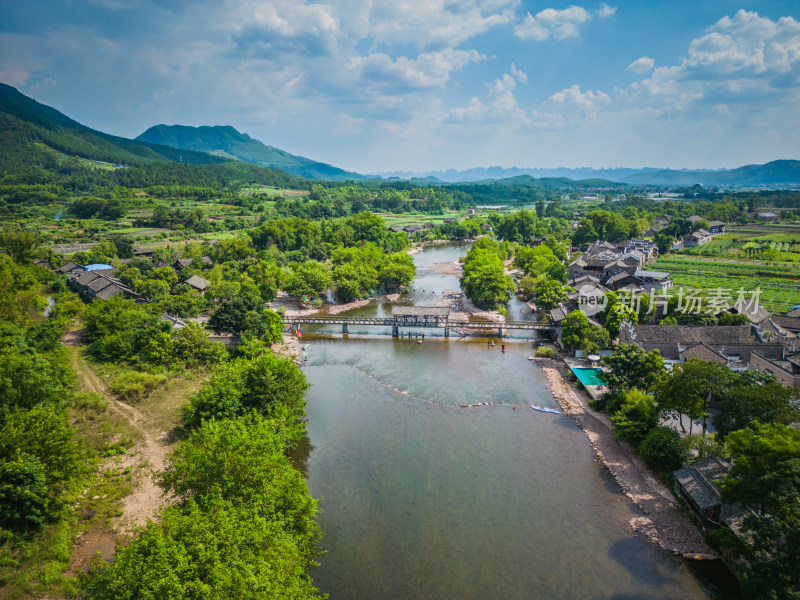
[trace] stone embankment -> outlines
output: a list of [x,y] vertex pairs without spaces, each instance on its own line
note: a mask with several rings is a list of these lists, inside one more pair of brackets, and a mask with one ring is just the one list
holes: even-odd
[[588,398],[567,382],[567,368],[561,361],[548,359],[537,359],[547,380],[549,388],[565,413],[585,432],[598,458],[608,469],[623,491],[641,510],[643,514],[629,520],[634,531],[644,535],[666,550],[688,559],[705,560],[719,558],[704,540],[701,533],[666,486],[657,479],[629,445],[613,438],[613,426],[605,414],[596,412],[588,408]]

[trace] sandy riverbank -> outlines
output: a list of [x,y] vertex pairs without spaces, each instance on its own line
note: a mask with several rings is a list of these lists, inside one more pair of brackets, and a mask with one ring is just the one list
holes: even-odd
[[547,380],[549,389],[564,411],[586,434],[598,458],[608,469],[623,491],[641,510],[643,514],[629,520],[633,530],[646,536],[664,549],[688,559],[704,560],[719,558],[706,543],[701,533],[671,492],[650,470],[637,455],[631,445],[615,440],[613,436],[613,426],[607,416],[588,408],[588,396],[567,382],[567,368],[561,361],[549,359],[537,359]]

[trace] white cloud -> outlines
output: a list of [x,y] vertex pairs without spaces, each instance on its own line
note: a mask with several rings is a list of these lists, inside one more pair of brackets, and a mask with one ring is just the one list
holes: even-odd
[[633,62],[625,69],[637,73],[642,74],[653,69],[654,65],[654,59],[649,57],[643,56]]
[[617,7],[612,7],[605,3],[602,3],[595,11],[598,17],[602,19],[612,16],[617,12]]
[[459,121],[482,122],[510,121],[524,125],[530,125],[530,121],[524,110],[520,108],[514,95],[518,82],[523,83],[527,81],[527,76],[512,64],[512,74],[504,74],[488,86],[487,103],[483,102],[474,96],[467,107],[451,109],[450,115],[453,120]]
[[448,0],[429,0],[423,3],[416,0],[375,0],[374,2],[362,3],[360,23],[362,28],[357,34],[362,37],[370,37],[380,44],[413,44],[420,48],[432,48],[455,47],[467,40],[492,28],[512,22],[516,0],[466,0],[455,2]]
[[787,98],[786,89],[796,90],[793,96],[795,102],[800,91],[800,23],[791,17],[784,17],[775,21],[741,9],[732,17],[724,17],[707,29],[704,35],[690,42],[687,55],[677,65],[655,69],[651,76],[631,86],[622,94],[635,101],[653,101],[666,104],[670,109],[684,110],[689,103],[706,100],[715,105],[729,105],[763,97]]
[[440,52],[422,53],[415,60],[402,56],[394,60],[386,54],[377,53],[351,59],[349,69],[357,72],[362,79],[376,85],[387,85],[397,88],[430,88],[441,87],[448,81],[451,72],[460,69],[471,62],[476,62],[486,58],[474,50],[455,50],[450,49]]
[[576,84],[550,96],[544,104],[559,107],[576,109],[580,114],[594,116],[600,107],[610,103],[610,97],[605,93],[599,90],[595,92],[588,90],[582,93],[579,85]]
[[267,3],[245,4],[232,12],[229,18],[231,35],[239,50],[249,55],[265,58],[274,58],[280,53],[289,52],[305,55],[331,55],[336,53],[338,48],[338,40],[341,35],[340,22],[329,5],[318,3],[300,3],[289,0],[280,0]]
[[516,68],[515,64],[512,61],[511,67],[511,71],[513,76],[522,83],[527,83],[528,79],[527,75],[522,71]]
[[514,27],[514,35],[523,40],[533,39],[541,42],[551,37],[560,40],[579,36],[579,25],[591,19],[590,13],[581,7],[572,5],[563,10],[548,8],[537,13],[535,17],[528,13],[521,24]]

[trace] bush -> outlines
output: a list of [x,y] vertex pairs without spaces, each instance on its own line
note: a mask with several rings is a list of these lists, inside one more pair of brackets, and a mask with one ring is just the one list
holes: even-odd
[[658,426],[651,430],[641,442],[639,453],[642,459],[655,470],[662,479],[668,479],[672,472],[682,467],[686,458],[686,453],[681,444],[680,435],[673,429],[663,426]]
[[39,530],[44,524],[47,516],[48,502],[48,492],[46,484],[44,465],[34,457],[24,454],[18,454],[10,460],[0,462],[0,524],[3,528],[19,532],[25,532]]
[[629,442],[636,448],[657,424],[658,420],[657,409],[653,398],[640,390],[634,388],[625,393],[625,399],[618,412],[611,416],[611,420],[615,426],[614,435],[616,439]]
[[545,346],[541,346],[536,349],[535,354],[536,357],[545,358],[553,358],[555,354],[552,347]]
[[109,387],[111,391],[121,399],[128,401],[139,401],[149,394],[166,381],[166,376],[159,374],[155,375],[141,372],[130,371],[122,374],[114,378]]

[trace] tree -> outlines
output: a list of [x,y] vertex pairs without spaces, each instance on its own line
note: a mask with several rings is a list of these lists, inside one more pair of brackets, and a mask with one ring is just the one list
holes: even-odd
[[509,294],[514,288],[514,284],[511,278],[505,274],[503,263],[498,253],[500,246],[494,242],[494,246],[482,247],[476,243],[465,258],[461,285],[466,295],[479,305],[493,308],[507,302]]
[[737,564],[745,596],[753,599],[800,598],[800,481],[800,431],[781,424],[754,424],[750,427],[731,433],[727,442],[733,459],[733,467],[722,484],[722,499],[727,502],[734,502],[757,507],[759,514],[746,516],[742,524],[742,535],[738,538],[735,549],[744,560]]
[[390,254],[385,259],[379,269],[378,273],[379,283],[388,291],[397,291],[407,287],[412,281],[416,272],[413,260],[411,256],[403,252],[403,253]]
[[330,286],[332,282],[332,278],[330,270],[324,264],[314,261],[308,261],[299,266],[289,278],[284,287],[288,294],[296,297],[313,296],[326,291]]
[[620,344],[615,347],[613,354],[602,359],[602,364],[611,368],[609,372],[605,372],[600,375],[612,390],[619,390],[624,391],[634,387],[643,390],[648,390],[661,380],[665,373],[664,362],[658,350],[646,352],[637,345]]
[[609,333],[606,329],[595,325],[591,325],[585,329],[580,344],[581,349],[586,355],[596,353],[603,349],[609,348],[611,344]]
[[650,431],[642,441],[639,448],[639,454],[644,461],[657,472],[662,479],[666,479],[671,476],[672,472],[682,467],[687,456],[681,445],[680,435],[673,429],[663,426],[657,426]]
[[573,349],[578,346],[583,338],[589,326],[588,321],[588,317],[582,312],[578,310],[574,310],[567,315],[562,324],[562,341],[567,348]]
[[176,598],[234,598],[310,600],[319,596],[306,572],[315,565],[314,554],[309,554],[281,523],[261,513],[259,506],[227,501],[217,496],[206,501],[202,508],[193,497],[178,507],[168,507],[161,512],[159,522],[150,522],[128,545],[117,545],[113,563],[95,562],[87,575],[80,580],[80,590],[90,598],[97,600],[135,600],[139,599],[166,600]]
[[14,231],[7,231],[0,234],[0,245],[17,263],[25,263],[30,262],[35,255],[39,242],[37,237],[34,233],[24,230],[18,230]]
[[304,393],[308,386],[305,376],[290,359],[276,356],[271,353],[264,353],[252,359],[238,359],[223,365],[213,372],[209,381],[198,393],[191,397],[185,416],[186,425],[197,428],[205,421],[216,419],[227,419],[239,417],[250,411],[254,411],[281,424],[283,434],[291,445],[297,444],[304,433],[305,405]]
[[208,422],[194,431],[178,449],[167,457],[167,466],[159,476],[159,486],[184,501],[193,496],[201,506],[218,496],[223,499],[258,505],[260,513],[274,519],[282,519],[287,530],[305,540],[303,546],[310,552],[318,538],[318,527],[314,520],[317,504],[310,495],[302,475],[284,453],[285,443],[279,423],[251,413],[237,419]]
[[567,299],[567,294],[563,285],[559,282],[555,280],[546,280],[538,285],[536,289],[535,300],[538,307],[545,310],[550,310]]
[[658,423],[658,413],[653,398],[641,390],[634,388],[627,391],[620,409],[610,417],[614,427],[614,438],[631,443],[634,447],[638,447],[641,442]]
[[684,415],[690,417],[690,435],[694,421],[707,418],[710,403],[721,398],[732,382],[735,375],[724,365],[692,358],[683,363],[674,365],[672,369],[655,388],[655,396],[661,415],[678,417],[681,428],[685,431],[682,419]]
[[256,319],[264,309],[264,304],[260,297],[249,294],[238,294],[230,300],[223,302],[210,318],[208,323],[210,328],[217,332],[229,332],[240,336],[248,327],[247,319],[250,314],[250,324],[252,325],[254,316],[251,313],[255,313]]
[[0,461],[0,527],[13,531],[26,532],[39,530],[45,523],[49,513],[49,495],[43,466],[37,458],[21,452],[19,452],[8,459]]
[[763,424],[776,423],[787,425],[800,418],[800,411],[792,404],[792,400],[797,394],[793,388],[785,387],[775,382],[760,384],[749,384],[741,382],[719,397],[719,405],[720,411],[713,417],[714,426],[722,437],[730,433],[748,426],[752,420],[756,420]]

